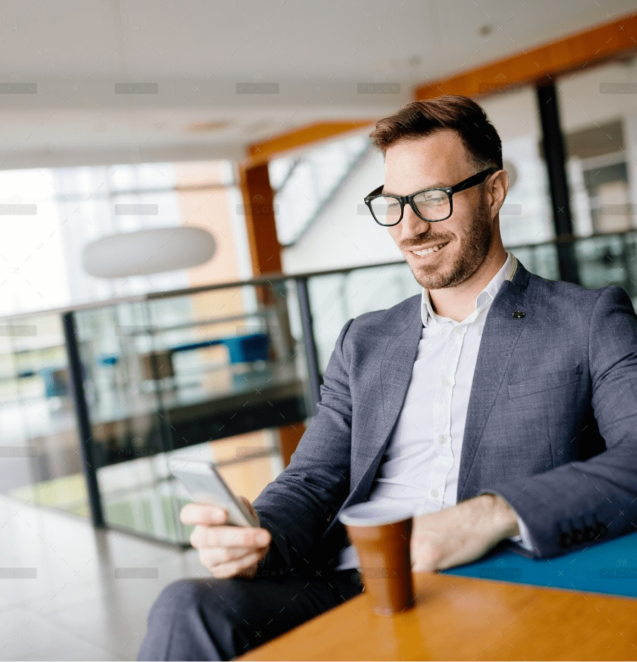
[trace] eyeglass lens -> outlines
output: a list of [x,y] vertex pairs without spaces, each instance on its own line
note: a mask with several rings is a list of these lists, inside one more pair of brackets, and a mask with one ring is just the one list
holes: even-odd
[[[450,200],[448,195],[445,191],[433,190],[420,193],[413,198],[414,204],[422,217],[431,220],[442,220],[450,215]],[[390,225],[396,223],[400,217],[401,211],[401,207],[400,203],[397,199],[389,197],[380,196],[375,198],[371,202],[371,208],[375,218],[380,223]]]

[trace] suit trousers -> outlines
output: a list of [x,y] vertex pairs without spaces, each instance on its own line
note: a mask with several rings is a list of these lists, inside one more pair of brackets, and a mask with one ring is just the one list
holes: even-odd
[[[211,578],[184,579],[173,582],[162,591],[149,612],[147,633],[138,653],[138,660],[231,660],[354,597],[363,591],[358,571],[336,571],[332,570],[305,574],[293,572],[280,576],[257,576],[252,579],[238,577],[225,579]],[[309,651],[313,642],[307,642]]]

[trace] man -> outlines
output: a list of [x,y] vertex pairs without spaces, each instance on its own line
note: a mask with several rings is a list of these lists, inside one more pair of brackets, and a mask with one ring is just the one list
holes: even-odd
[[150,612],[148,634],[138,659],[231,659],[360,593],[358,560],[337,517],[341,508],[364,501],[409,502],[416,510],[411,548],[413,572],[434,571],[474,561],[498,544],[514,546],[535,558],[549,557],[634,531],[637,523],[637,320],[627,293],[615,286],[592,290],[531,275],[502,245],[498,213],[508,192],[508,175],[502,168],[501,140],[480,106],[466,97],[445,96],[425,102],[415,102],[377,124],[371,140],[385,155],[385,184],[365,199],[377,223],[387,227],[423,291],[388,310],[368,313],[348,321],[340,333],[325,373],[318,410],[285,471],[263,490],[253,505],[261,527],[249,529],[226,527],[214,507],[192,504],[182,509],[182,522],[197,525],[191,540],[214,579],[178,581],[166,587]]

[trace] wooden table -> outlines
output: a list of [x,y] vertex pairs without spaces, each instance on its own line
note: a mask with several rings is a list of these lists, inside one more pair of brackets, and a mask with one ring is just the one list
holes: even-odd
[[392,617],[374,615],[365,592],[289,632],[238,658],[242,660],[560,660],[637,660],[637,600],[578,591],[562,590],[435,573],[415,573],[416,607]]

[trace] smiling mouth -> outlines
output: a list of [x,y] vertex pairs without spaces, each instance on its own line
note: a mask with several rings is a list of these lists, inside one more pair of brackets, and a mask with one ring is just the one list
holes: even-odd
[[415,255],[419,257],[425,257],[433,254],[438,252],[450,242],[445,242],[440,244],[429,249],[424,250],[420,251],[410,251]]

